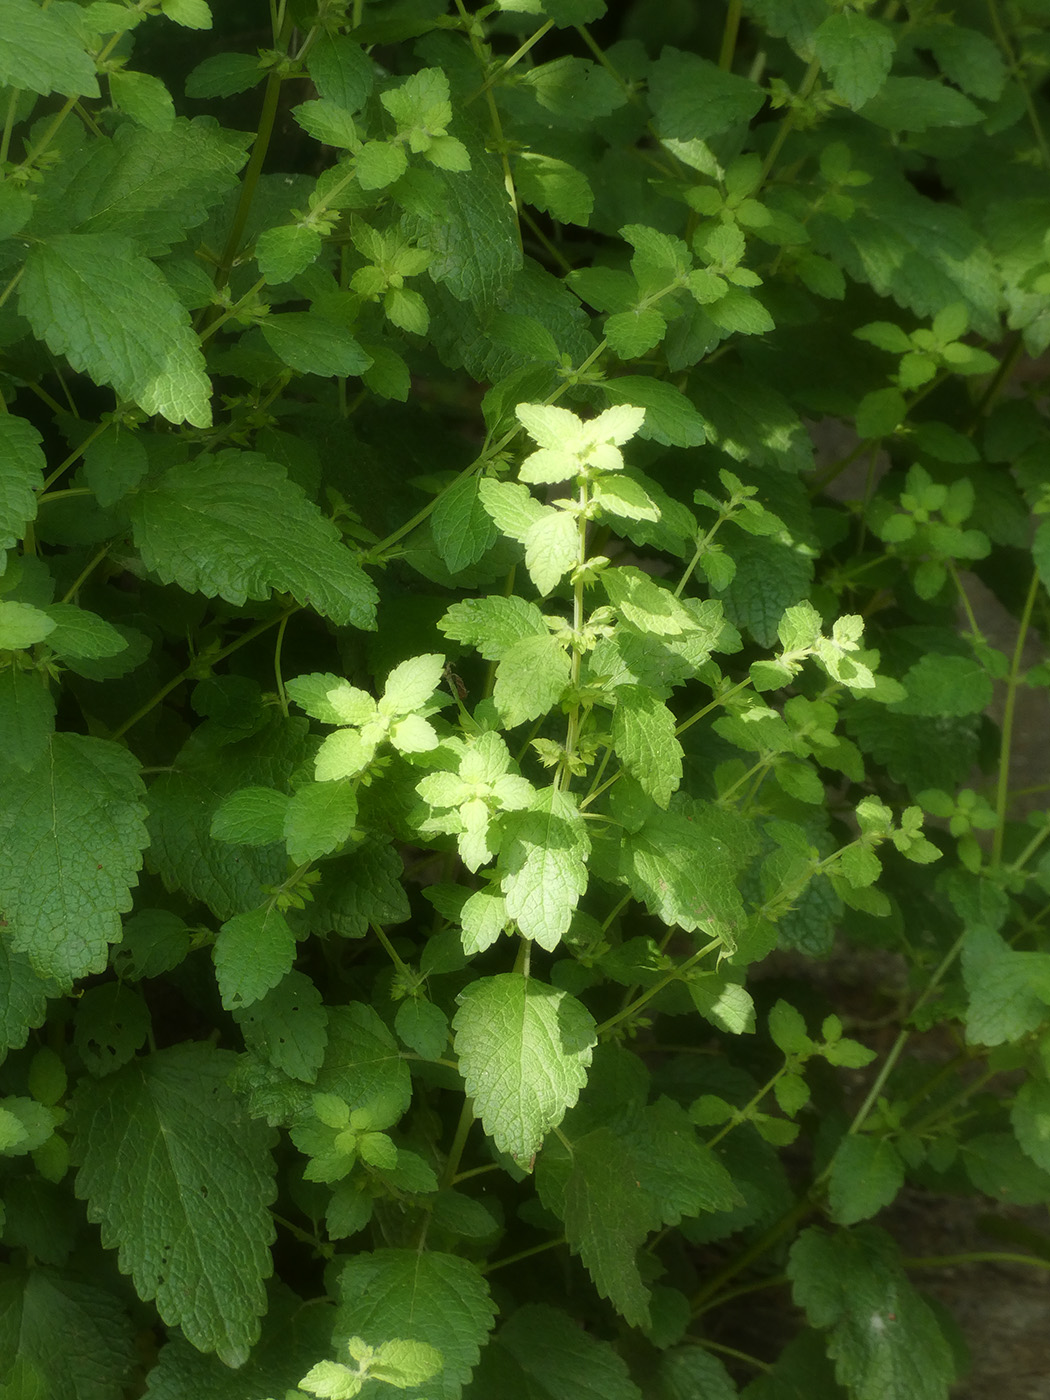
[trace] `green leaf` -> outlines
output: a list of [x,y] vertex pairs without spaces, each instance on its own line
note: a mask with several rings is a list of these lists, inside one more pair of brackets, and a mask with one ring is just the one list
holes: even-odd
[[639,431],[641,438],[651,439],[665,446],[694,447],[703,445],[707,439],[704,420],[687,397],[670,383],[642,376],[626,375],[605,381],[600,387],[607,400],[614,404],[632,404],[645,408],[645,419]]
[[105,658],[119,654],[127,649],[128,641],[114,626],[84,608],[68,603],[54,603],[42,610],[55,625],[46,637],[47,645],[66,663]]
[[110,508],[135,488],[149,470],[148,455],[141,439],[131,432],[107,432],[87,445],[84,455],[84,475],[100,506]]
[[322,32],[309,51],[306,61],[307,70],[321,97],[352,113],[360,110],[371,92],[375,75],[375,66],[362,46],[349,37],[336,33]]
[[980,713],[987,709],[993,699],[993,681],[974,658],[928,653],[912,666],[901,679],[908,696],[893,707],[898,713],[928,716],[952,715],[959,716]]
[[561,698],[570,679],[571,661],[565,646],[545,630],[544,636],[526,636],[503,651],[497,670],[493,698],[504,724],[509,728],[545,715]]
[[593,1018],[571,995],[515,973],[474,980],[459,996],[460,1007],[454,1019],[455,1047],[467,1093],[473,1101],[474,1111],[498,1147],[526,1165],[538,1152],[546,1135],[559,1124],[582,1090],[596,1037]]
[[931,49],[944,75],[963,90],[980,99],[995,103],[1001,97],[1007,73],[1002,53],[992,38],[976,30],[957,24],[931,24],[918,26],[912,37],[913,44]]
[[274,352],[285,364],[299,372],[327,377],[346,377],[359,375],[371,365],[371,360],[348,329],[315,313],[290,312],[265,317],[260,326],[263,337]]
[[904,1183],[905,1169],[900,1154],[890,1141],[863,1134],[847,1134],[841,1141],[832,1160],[829,1187],[829,1202],[832,1218],[840,1225],[849,1226],[871,1217],[894,1200]]
[[0,943],[0,1050],[22,1047],[27,1040],[29,1030],[37,1027],[45,1020],[47,996],[58,994],[60,989],[56,984],[40,977],[33,968],[27,955],[16,950],[5,940]]
[[723,1363],[700,1346],[681,1346],[662,1354],[659,1365],[660,1400],[690,1400],[702,1396],[704,1400],[736,1400],[738,1391]]
[[641,357],[660,343],[667,331],[667,322],[655,307],[638,307],[630,310],[610,315],[605,322],[604,332],[609,345],[621,359],[628,360]]
[[407,715],[425,705],[440,683],[445,664],[445,657],[436,653],[427,653],[402,662],[390,672],[385,685],[383,698],[380,704],[380,713],[394,715]]
[[220,53],[205,59],[192,70],[186,79],[185,90],[187,97],[198,99],[233,96],[249,90],[264,79],[265,73],[257,54]]
[[605,70],[589,60],[576,57],[562,57],[532,68],[524,77],[523,84],[533,91],[540,106],[565,121],[577,126],[585,126],[598,117],[606,116],[623,105],[627,99],[622,87]]
[[271,1267],[267,1247],[274,1234],[268,1208],[273,1196],[269,1130],[248,1118],[226,1083],[236,1057],[205,1044],[185,1044],[139,1059],[102,1080],[81,1082],[72,1104],[78,1197],[87,1201],[88,1219],[101,1224],[103,1248],[119,1248],[118,1262],[144,1300],[156,1300],[161,1317],[171,1326],[180,1326],[188,1340],[201,1351],[216,1351],[228,1366],[242,1366],[259,1334],[258,1318],[265,1306],[263,1282]]
[[682,749],[675,735],[676,722],[673,714],[652,691],[643,686],[622,686],[617,688],[612,728],[613,742],[617,755],[625,768],[660,807],[666,808],[682,777]]
[[537,606],[528,600],[513,595],[508,597],[491,597],[479,599],[465,599],[452,605],[437,624],[449,639],[476,647],[486,660],[499,660],[518,642],[527,637],[548,637],[550,633]]
[[860,110],[862,116],[880,126],[893,130],[913,132],[924,132],[931,128],[968,126],[982,121],[985,117],[980,108],[958,90],[935,80],[916,77],[886,78],[877,96],[864,103]]
[[962,956],[963,979],[970,999],[966,1022],[966,1039],[969,1044],[995,1045],[1018,1041],[1043,1024],[1050,1014],[1050,953],[1015,951],[996,933],[986,928],[970,928],[966,932]]
[[216,938],[214,953],[216,977],[224,1008],[229,1009],[250,1005],[278,985],[289,971],[295,958],[296,939],[284,916],[274,908],[264,907],[237,915],[223,924]]
[[99,97],[94,63],[90,55],[86,53],[78,35],[75,18],[64,8],[41,9],[33,0],[0,0],[0,84],[16,88],[25,88],[44,96],[52,92],[91,97]]
[[497,540],[497,529],[480,499],[478,477],[472,476],[460,480],[444,491],[438,499],[431,520],[431,526],[438,549],[447,568],[453,574],[467,568],[483,557]]
[[74,1044],[89,1073],[99,1076],[108,1074],[125,1064],[142,1048],[151,1032],[151,1020],[148,1009],[138,992],[121,983],[110,982],[90,989],[83,993],[76,1007],[74,1026]]
[[913,1289],[903,1273],[896,1245],[885,1233],[868,1225],[830,1236],[813,1227],[802,1232],[791,1248],[788,1267],[796,1303],[804,1308],[812,1326],[831,1329],[826,1350],[835,1362],[837,1379],[856,1400],[886,1400],[886,1396],[907,1395],[910,1400],[945,1400],[954,1377],[952,1354],[930,1308]]
[[303,103],[293,109],[292,114],[300,127],[322,144],[344,149],[351,150],[360,145],[356,126],[350,114],[337,104],[323,100],[312,100]]
[[26,524],[35,519],[37,510],[36,493],[42,486],[46,460],[40,447],[41,435],[24,419],[10,413],[0,414],[0,551],[6,551],[22,539]]
[[249,1006],[235,1007],[234,1014],[249,1050],[289,1076],[312,1084],[324,1060],[327,1043],[327,1016],[320,994],[310,979],[294,969],[263,997]]
[[174,105],[170,94],[161,80],[150,74],[126,70],[110,73],[108,79],[113,106],[148,130],[167,131],[174,125],[175,119]]
[[812,37],[815,55],[830,77],[835,91],[854,110],[861,107],[879,92],[889,73],[895,50],[894,36],[883,23],[855,10],[843,10],[828,16],[818,27]]
[[543,515],[528,530],[524,538],[526,567],[534,584],[541,596],[546,596],[578,562],[580,551],[579,527],[575,518],[567,512],[545,508]]
[[[323,248],[323,238],[316,228],[296,224],[271,228],[260,234],[255,246],[255,256],[261,273],[268,284],[279,284],[292,281],[316,261]],[[269,342],[276,353],[281,354],[281,333],[279,329],[276,344]],[[294,328],[291,340],[285,334],[285,342],[294,344]],[[362,359],[368,359],[367,355],[358,347]],[[335,350],[345,356],[346,351]]]
[[[133,1330],[122,1300],[94,1282],[49,1268],[34,1267],[27,1269],[4,1266],[0,1271],[0,1371],[5,1377],[4,1400],[35,1400],[110,1400],[124,1393],[136,1362]],[[19,1374],[35,1374],[41,1387],[37,1392],[17,1379]]]
[[412,1086],[408,1065],[402,1058],[394,1036],[372,1007],[358,1001],[348,1005],[330,1008],[328,1012],[328,1044],[324,1061],[316,1080],[316,1091],[337,1095],[353,1110],[379,1101],[389,1109],[388,1124],[392,1124],[408,1106],[412,1097]]
[[282,468],[261,456],[230,449],[168,470],[130,502],[134,535],[144,563],[164,581],[241,605],[248,599],[267,599],[272,590],[290,593],[297,601],[340,624],[367,628],[373,626],[376,592],[351,552],[341,544],[337,530],[286,476]]
[[705,140],[754,117],[765,102],[765,94],[758,84],[721,69],[714,63],[693,54],[666,47],[651,68],[649,76],[649,96],[660,137],[686,141]]
[[43,610],[27,603],[0,600],[0,651],[10,651],[27,650],[44,640],[55,628],[56,624]]
[[[517,1400],[518,1390],[510,1389],[504,1377],[511,1367],[521,1395],[538,1400],[641,1400],[641,1393],[628,1373],[627,1366],[609,1342],[595,1338],[564,1312],[543,1304],[528,1303],[515,1311],[483,1354],[481,1366],[472,1386],[465,1393],[465,1400],[484,1400],[493,1395],[507,1395],[509,1400]],[[487,1375],[495,1352],[500,1353],[501,1371],[497,1389]]]
[[505,833],[498,857],[507,914],[515,920],[522,934],[552,952],[568,929],[575,909],[587,885],[586,859],[591,849],[584,822],[571,795],[552,785],[537,794],[526,810],[513,812],[504,819]]
[[283,839],[285,818],[290,799],[284,794],[269,788],[247,787],[232,793],[221,802],[212,816],[210,832],[213,839],[239,845],[254,846],[265,846]]
[[668,588],[663,588],[640,569],[633,566],[623,565],[603,571],[601,578],[610,601],[632,625],[642,632],[665,636],[675,636],[694,631],[697,627],[693,616]]
[[858,435],[866,440],[890,436],[895,432],[906,416],[907,406],[903,396],[897,388],[886,388],[868,392],[857,407],[856,424]]
[[342,1349],[351,1336],[377,1348],[392,1339],[425,1343],[441,1354],[443,1369],[418,1392],[436,1400],[457,1400],[479,1359],[480,1351],[492,1327],[496,1311],[487,1286],[476,1265],[463,1258],[437,1252],[408,1249],[387,1249],[356,1255],[343,1265],[336,1286],[340,1300],[334,1327],[335,1344]]
[[448,1046],[449,1030],[448,1018],[442,1010],[432,1002],[418,997],[405,999],[399,1006],[395,1018],[395,1028],[402,1041],[425,1059],[434,1060],[441,1058]]
[[206,0],[161,0],[161,9],[166,16],[180,26],[196,30],[204,30],[212,28],[212,15]]
[[205,372],[203,354],[190,325],[189,315],[159,270],[139,253],[130,239],[108,234],[67,234],[32,247],[19,286],[19,310],[53,353],[65,356],[73,368],[108,386],[150,414],[159,414],[175,424],[187,421],[197,427],[211,426],[210,383]]
[[586,176],[565,161],[537,152],[523,151],[514,162],[515,187],[519,198],[561,222],[587,226],[593,210],[594,196]]
[[130,887],[136,883],[146,836],[139,765],[127,749],[110,741],[74,734],[54,734],[37,762],[14,782],[6,781],[0,805],[0,841],[8,858],[0,864],[0,899],[9,927],[5,933],[14,949],[28,956],[38,974],[65,983],[104,969],[110,943],[121,940],[120,913],[131,909]]
[[314,782],[300,787],[291,797],[285,814],[283,831],[290,859],[297,866],[306,864],[332,852],[347,841],[356,824],[358,808],[357,795],[352,785],[344,782]]
[[1029,1078],[1018,1091],[1011,1110],[1011,1125],[1024,1152],[1044,1171],[1050,1172],[1050,1086],[1043,1079]]

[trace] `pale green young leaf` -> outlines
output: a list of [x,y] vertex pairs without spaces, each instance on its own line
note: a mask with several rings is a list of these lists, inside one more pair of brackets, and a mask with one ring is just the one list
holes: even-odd
[[401,1389],[421,1385],[439,1372],[443,1366],[443,1356],[438,1349],[424,1342],[397,1339],[382,1344],[376,1348],[370,1368],[370,1376]]
[[574,997],[534,979],[511,973],[477,979],[459,994],[460,1007],[454,1018],[455,1047],[466,1089],[477,1115],[498,1147],[527,1165],[542,1146],[545,1136],[558,1125],[584,1085],[596,1037],[594,1019]]
[[535,500],[523,485],[484,477],[479,480],[478,490],[481,502],[500,532],[520,542],[524,542],[531,528],[548,514],[548,509]]
[[593,488],[591,500],[601,506],[603,511],[619,518],[634,521],[657,521],[661,515],[659,510],[640,483],[628,477],[607,475]]
[[587,866],[590,844],[585,825],[571,795],[551,786],[538,793],[526,810],[514,812],[505,819],[505,835],[500,847],[499,866],[508,915],[515,920],[522,934],[552,952],[568,929],[575,909],[587,886]]
[[503,650],[497,669],[493,698],[497,709],[505,725],[510,728],[545,715],[558,703],[569,682],[571,671],[571,662],[566,648],[544,628],[544,635],[527,635]]
[[312,80],[322,98],[338,105],[349,112],[356,112],[363,106],[371,91],[375,75],[375,66],[363,47],[348,36],[337,33],[322,32],[308,52],[306,66]]
[[635,249],[631,261],[631,270],[642,295],[647,297],[663,292],[679,283],[691,269],[692,261],[688,248],[682,240],[644,224],[629,224],[620,229],[620,235]]
[[203,354],[186,311],[157,267],[139,253],[130,239],[108,234],[70,234],[57,236],[30,249],[19,286],[19,309],[37,334],[56,355],[64,355],[74,369],[86,373],[100,385],[111,385],[120,396],[174,423],[188,422],[197,427],[211,426],[210,382],[205,372]]
[[610,601],[632,625],[642,632],[666,636],[675,636],[695,630],[695,623],[691,614],[669,589],[662,587],[640,569],[626,564],[603,571],[601,580]]
[[[314,673],[289,680],[285,683],[288,696],[298,706],[313,718],[332,725],[352,723],[362,724],[375,713],[375,703],[369,695],[350,686],[346,680],[332,673]],[[355,696],[363,696],[368,703],[366,708],[362,703],[358,717],[346,718],[346,697],[349,692],[351,700]]]
[[327,1043],[327,1014],[320,994],[309,978],[294,969],[261,998],[253,1004],[234,1008],[234,1016],[241,1029],[247,1048],[282,1072],[306,1083],[313,1083],[324,1060]]
[[952,1354],[931,1309],[911,1286],[900,1265],[898,1247],[889,1236],[869,1225],[829,1235],[812,1226],[801,1233],[790,1250],[788,1269],[796,1303],[804,1308],[812,1326],[831,1329],[826,1349],[835,1363],[836,1377],[855,1400],[885,1400],[886,1396],[907,1395],[910,1400],[945,1400],[955,1375]]
[[840,1142],[831,1163],[831,1173],[828,1187],[831,1218],[842,1226],[851,1226],[876,1214],[895,1199],[904,1182],[905,1170],[904,1163],[893,1142],[864,1134],[847,1134]]
[[374,757],[378,743],[378,738],[365,739],[359,729],[341,729],[326,737],[316,755],[314,771],[316,780],[324,783],[353,778],[362,773]]
[[475,475],[460,480],[444,491],[438,500],[431,518],[431,528],[442,560],[452,574],[471,566],[484,556],[496,541],[497,531],[494,522],[482,504],[479,491],[479,480]]
[[52,92],[98,98],[99,92],[93,59],[84,49],[73,18],[62,8],[43,9],[32,0],[0,0],[0,84],[15,88],[24,88],[44,96]]
[[275,908],[263,907],[236,915],[224,923],[216,936],[214,955],[216,978],[224,1007],[228,1010],[252,1004],[278,985],[290,970],[295,957],[296,943],[295,936],[283,915]]
[[575,413],[556,405],[521,403],[515,409],[515,415],[539,447],[556,451],[565,450],[570,452],[574,451],[583,434],[584,423]]
[[518,642],[528,637],[547,638],[550,634],[537,605],[515,595],[505,597],[496,596],[479,599],[465,599],[452,605],[439,622],[439,628],[450,640],[474,646],[486,660],[498,660]]
[[543,516],[530,526],[524,538],[526,567],[533,582],[541,596],[546,596],[577,563],[581,549],[578,524],[574,516],[566,512],[551,508],[544,510]]
[[483,888],[472,893],[464,904],[460,915],[463,947],[468,956],[484,951],[496,941],[507,926],[508,918],[505,898],[490,888]]
[[695,1007],[704,1018],[719,1029],[734,1035],[752,1033],[755,1028],[755,1010],[752,998],[744,987],[725,976],[715,973],[698,975],[688,978],[687,989]]
[[8,925],[5,936],[15,950],[29,957],[37,973],[64,985],[105,967],[109,944],[121,940],[120,914],[131,908],[130,888],[135,883],[146,843],[144,795],[138,763],[127,749],[111,741],[74,734],[53,735],[34,766],[14,782],[5,780],[0,801],[0,843],[7,857],[0,865],[0,900]]
[[286,593],[342,626],[372,627],[377,592],[351,552],[340,541],[336,527],[286,477],[283,469],[257,454],[227,450],[168,470],[132,499],[131,508],[134,536],[145,562],[162,580],[240,605],[248,599],[267,599],[272,589]]
[[30,673],[9,665],[0,672],[0,732],[4,737],[4,757],[9,764],[23,772],[31,770],[45,753],[54,728],[55,702],[39,673]]
[[247,787],[230,794],[216,808],[211,820],[211,834],[214,839],[245,846],[265,846],[283,839],[285,816],[290,801],[286,795],[273,789],[258,787]]
[[890,70],[895,49],[894,37],[890,30],[876,19],[854,10],[843,10],[829,15],[817,28],[812,38],[815,54],[821,65],[830,76],[835,92],[854,110],[862,106],[879,92]]
[[383,307],[386,318],[394,326],[411,334],[424,336],[429,328],[430,316],[426,303],[420,293],[408,288],[391,288],[383,295]]
[[283,835],[291,861],[298,866],[318,859],[342,846],[348,839],[356,824],[358,808],[357,794],[353,785],[347,782],[313,782],[300,787],[288,801],[283,820]]
[[357,181],[362,189],[368,191],[387,188],[404,174],[408,165],[404,147],[396,143],[380,140],[370,140],[363,145],[356,155],[354,168]]
[[438,747],[439,739],[436,731],[422,716],[411,714],[392,722],[390,733],[390,741],[399,751],[406,754],[428,752]]
[[250,1119],[226,1083],[236,1058],[205,1043],[188,1043],[141,1058],[101,1080],[83,1080],[73,1099],[74,1156],[79,1166],[76,1188],[92,1222],[101,1224],[104,1248],[119,1248],[120,1269],[132,1275],[140,1298],[156,1301],[161,1317],[202,1351],[214,1351],[230,1366],[242,1365],[259,1334],[259,1316],[265,1308],[264,1280],[272,1270],[268,1250],[274,1232],[268,1208],[274,1195],[269,1129]]
[[171,95],[161,80],[151,74],[127,70],[110,73],[108,77],[111,97],[114,107],[124,113],[146,129],[165,132],[175,124],[175,110]]
[[210,8],[206,0],[161,0],[161,9],[166,16],[180,26],[196,30],[205,30],[212,28],[212,16]]
[[440,683],[445,664],[444,656],[434,653],[427,653],[402,662],[389,673],[379,706],[380,714],[406,715],[422,707],[429,699]]
[[124,1393],[136,1362],[133,1330],[122,1299],[98,1282],[63,1269],[41,1267],[38,1261],[32,1266],[6,1265],[0,1284],[0,1316],[5,1320],[0,1340],[0,1371],[5,1375],[4,1400],[87,1400],[105,1400]]
[[27,650],[44,640],[55,629],[56,624],[44,610],[28,603],[0,600],[0,651],[10,651]]
[[260,271],[267,284],[289,283],[317,260],[323,248],[323,240],[317,228],[296,224],[269,228],[257,237],[255,255]]
[[299,1391],[306,1391],[322,1400],[352,1400],[360,1394],[364,1380],[362,1376],[341,1363],[324,1360],[316,1363],[299,1382]]
[[761,109],[766,96],[758,84],[720,69],[714,62],[667,46],[649,71],[649,96],[660,137],[682,140],[705,140],[737,124],[749,121]]
[[384,1249],[355,1255],[343,1264],[338,1276],[337,1292],[339,1300],[334,1327],[336,1346],[342,1347],[353,1336],[378,1349],[391,1341],[423,1343],[441,1355],[443,1366],[421,1393],[434,1400],[459,1400],[494,1322],[496,1310],[479,1268],[467,1259],[433,1251],[410,1249]]
[[617,755],[624,767],[639,783],[644,791],[661,807],[667,806],[682,777],[682,748],[675,736],[676,718],[657,695],[644,686],[627,685],[617,688],[612,724],[613,744]]
[[[0,552],[7,551],[22,538],[26,524],[36,518],[36,492],[41,489],[46,460],[40,446],[41,436],[27,420],[10,413],[0,415]],[[0,572],[6,563],[4,559],[0,564]]]

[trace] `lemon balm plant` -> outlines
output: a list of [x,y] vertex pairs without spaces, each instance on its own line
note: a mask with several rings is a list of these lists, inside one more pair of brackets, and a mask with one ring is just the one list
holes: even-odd
[[[1022,706],[1046,703],[1050,436],[1037,364],[1050,344],[1045,0],[870,5],[862,0],[728,0],[698,8],[576,0],[276,0],[209,7],[204,0],[0,0],[0,944],[0,1394],[7,1400],[238,1400],[403,1395],[421,1400],[778,1400],[798,1396],[939,1400],[967,1366],[965,1345],[893,1229],[896,1197],[1050,1204],[1050,863],[1042,749],[1027,744]],[[859,1000],[823,971],[832,950],[889,979]],[[1046,1269],[1050,1236],[1025,1226],[1021,1259]],[[777,1312],[768,1336],[747,1325],[756,1295]]]

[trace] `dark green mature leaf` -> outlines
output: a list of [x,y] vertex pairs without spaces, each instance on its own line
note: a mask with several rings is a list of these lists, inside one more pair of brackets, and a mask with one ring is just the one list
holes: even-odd
[[454,1019],[455,1046],[466,1087],[479,1117],[499,1148],[527,1164],[539,1150],[546,1134],[558,1125],[583,1088],[595,1038],[595,1022],[583,1006],[569,994],[515,973],[475,980],[459,995],[460,1008]]
[[43,10],[32,0],[0,0],[0,83],[15,88],[25,88],[45,96],[52,92],[91,97],[99,95],[94,63],[81,42],[73,16],[63,6]]
[[684,140],[707,139],[736,124],[749,121],[764,104],[765,94],[759,85],[721,69],[709,60],[668,47],[663,52],[650,71],[649,93],[657,127],[662,137]]
[[257,454],[227,450],[169,470],[133,499],[131,509],[135,540],[146,564],[164,580],[240,605],[247,599],[268,599],[272,590],[291,594],[296,600],[343,626],[373,627],[377,592],[351,552],[340,541],[337,530],[287,477],[282,467]]
[[885,1233],[868,1225],[831,1235],[813,1227],[803,1231],[791,1249],[788,1267],[796,1302],[805,1309],[812,1326],[831,1329],[827,1351],[835,1361],[837,1378],[856,1400],[886,1400],[887,1396],[906,1395],[912,1400],[945,1400],[954,1377],[953,1357],[932,1312],[905,1277],[894,1242]]
[[260,326],[263,338],[282,362],[300,373],[315,374],[325,377],[346,377],[359,375],[370,367],[372,360],[345,326],[326,319],[315,313],[291,312],[266,317]]
[[331,1310],[325,1300],[315,1298],[305,1302],[281,1284],[271,1284],[261,1337],[244,1366],[233,1372],[213,1355],[200,1352],[178,1333],[169,1338],[149,1374],[146,1400],[242,1400],[259,1400],[263,1395],[278,1397],[295,1388],[317,1358],[331,1349]]
[[308,977],[294,969],[275,987],[254,1004],[236,1009],[234,1014],[249,1049],[275,1067],[294,1078],[313,1083],[323,1062],[327,1045],[327,1015],[320,993]]
[[900,681],[908,693],[906,698],[893,707],[897,713],[930,716],[961,716],[983,712],[990,705],[993,694],[993,680],[974,658],[931,653],[924,656],[909,669]]
[[39,675],[8,667],[0,672],[0,732],[4,737],[4,756],[9,764],[25,773],[33,769],[45,753],[54,727],[55,703]]
[[1011,1123],[1018,1140],[1025,1153],[1043,1170],[1050,1172],[1050,1087],[1045,1080],[1030,1077],[1018,1092],[1011,1111]]
[[676,720],[673,714],[652,691],[642,686],[619,686],[617,690],[612,730],[614,747],[627,772],[636,778],[643,790],[660,806],[666,808],[682,777],[682,749],[675,735]]
[[1012,950],[1000,935],[987,928],[967,929],[962,956],[963,977],[970,999],[966,1022],[966,1037],[970,1044],[998,1045],[1010,1041],[1018,1041],[1050,1018],[1050,953]]
[[903,1184],[905,1172],[904,1163],[892,1142],[861,1134],[851,1134],[843,1138],[832,1160],[829,1187],[829,1201],[832,1217],[839,1225],[852,1225],[869,1218],[891,1203]]
[[497,540],[497,530],[490,516],[480,502],[478,477],[472,475],[455,484],[439,497],[431,522],[435,540],[443,560],[450,572],[455,573],[477,562]]
[[933,80],[915,77],[897,77],[886,79],[878,93],[862,106],[861,115],[879,125],[896,131],[923,132],[932,127],[954,127],[971,125],[981,121],[984,115],[979,107],[957,89]]
[[340,106],[350,113],[360,110],[371,92],[375,76],[375,66],[363,47],[346,35],[324,32],[308,52],[307,69],[321,97]]
[[217,936],[214,951],[216,977],[224,1007],[232,1009],[252,1004],[276,987],[290,970],[295,956],[296,939],[283,915],[273,907],[264,907],[236,915],[222,926]]
[[506,1400],[575,1400],[641,1400],[641,1394],[628,1372],[624,1361],[608,1342],[598,1340],[562,1312],[543,1304],[528,1304],[514,1312],[483,1353],[482,1363],[472,1385],[464,1393],[464,1400],[487,1400],[495,1394]]
[[142,1058],[102,1080],[82,1082],[73,1101],[78,1196],[87,1201],[89,1219],[102,1225],[103,1247],[118,1247],[121,1270],[131,1273],[141,1298],[156,1299],[160,1315],[202,1351],[215,1351],[227,1365],[242,1365],[259,1334],[259,1315],[265,1307],[264,1281],[271,1269],[268,1247],[274,1232],[267,1206],[273,1197],[270,1134],[264,1126],[247,1118],[226,1083],[236,1057],[204,1044],[185,1044]]
[[328,1009],[328,1042],[323,1064],[316,1079],[317,1092],[336,1094],[354,1109],[378,1100],[390,1106],[393,1122],[411,1101],[412,1092],[409,1069],[392,1034],[373,1008],[360,1002]]
[[34,218],[34,227],[45,233],[74,231],[81,235],[119,235],[133,239],[139,251],[153,258],[166,253],[206,219],[210,210],[236,188],[236,175],[246,159],[245,141],[236,133],[180,118],[161,132],[126,123],[118,127],[112,137],[85,145],[61,171],[55,184],[46,184]]
[[659,1368],[659,1400],[692,1400],[701,1396],[706,1400],[735,1400],[737,1389],[723,1363],[709,1352],[698,1346],[683,1346],[671,1350],[661,1357]]
[[819,26],[813,36],[815,53],[822,66],[829,73],[835,91],[854,109],[862,106],[877,94],[882,87],[890,70],[895,49],[894,37],[890,30],[876,19],[852,10],[844,10],[829,15]]
[[[7,413],[0,416],[0,551],[7,551],[22,538],[25,525],[36,518],[36,493],[41,488],[46,461],[40,447],[41,437],[35,428],[23,418]],[[0,562],[0,574],[6,566],[6,559]]]
[[443,1359],[442,1371],[429,1382],[403,1390],[406,1400],[457,1400],[479,1359],[480,1350],[493,1324],[496,1311],[484,1279],[473,1262],[447,1254],[404,1249],[387,1249],[356,1255],[341,1268],[338,1280],[339,1304],[334,1331],[337,1347],[354,1335],[374,1346],[393,1339],[423,1342],[438,1349]]
[[0,865],[0,906],[5,909],[11,946],[28,957],[39,975],[64,983],[104,969],[110,943],[120,941],[120,913],[131,909],[130,887],[135,884],[146,840],[144,794],[137,762],[125,748],[109,741],[75,734],[54,734],[33,767],[23,773],[7,772],[0,798],[0,840],[7,857]]
[[25,1044],[29,1030],[38,1026],[45,1020],[47,997],[59,994],[59,985],[40,977],[34,969],[27,955],[15,950],[8,941],[0,941],[0,1060],[4,1057],[8,1048],[19,1048]]
[[[48,1400],[112,1400],[123,1394],[136,1358],[132,1327],[122,1302],[106,1289],[47,1268],[18,1269],[4,1265],[0,1270],[0,1373],[9,1379],[20,1365],[40,1377]],[[4,1395],[25,1394],[4,1386]]]
[[57,355],[64,355],[71,365],[147,411],[177,423],[185,421],[202,428],[211,425],[210,383],[204,369],[204,358],[187,313],[157,267],[140,254],[131,239],[113,234],[69,234],[54,237],[31,248],[19,286],[19,308],[39,338]]
[[247,739],[214,719],[200,726],[179,753],[171,772],[160,775],[149,789],[150,862],[168,886],[208,905],[223,922],[238,912],[258,905],[264,900],[263,884],[278,886],[286,875],[287,860],[283,844],[260,848],[238,847],[211,838],[212,817],[224,797],[248,786],[268,787],[286,781],[288,773],[304,761],[309,750],[308,722],[300,718],[281,720],[275,715]]

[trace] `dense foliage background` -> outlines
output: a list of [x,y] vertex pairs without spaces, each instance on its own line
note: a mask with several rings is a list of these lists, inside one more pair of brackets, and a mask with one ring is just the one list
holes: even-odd
[[[0,1395],[5,1400],[232,1400],[403,1395],[424,1400],[938,1400],[968,1366],[962,1332],[917,1290],[917,1267],[877,1218],[902,1191],[1050,1203],[1050,832],[1043,747],[1019,745],[1018,706],[1029,692],[1046,723],[1050,451],[1042,357],[1050,341],[1048,0],[727,0],[606,7],[602,0],[274,0],[270,2],[0,0],[0,791],[0,1199]],[[1007,1254],[1050,1268],[1050,1233],[1017,1226]],[[833,948],[873,980],[857,992],[822,971]],[[763,1337],[746,1323],[756,1297],[780,1300],[783,1323]]]

